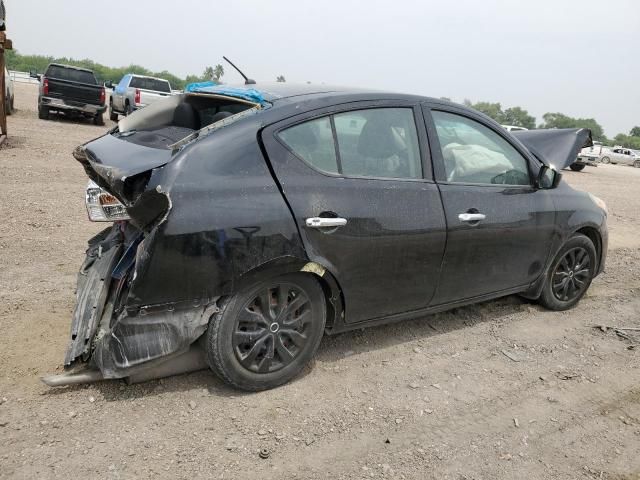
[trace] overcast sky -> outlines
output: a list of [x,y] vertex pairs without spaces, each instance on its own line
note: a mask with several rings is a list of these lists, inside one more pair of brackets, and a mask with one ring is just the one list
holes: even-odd
[[[94,0],[5,0],[8,16],[8,31],[16,49],[22,53],[88,58],[114,67],[136,63],[156,71],[169,70],[181,76],[202,72],[205,66],[222,62],[222,55],[228,56],[252,78],[272,81],[281,73],[289,82],[321,82],[448,97],[460,102],[464,99],[502,102],[503,107],[520,105],[541,121],[542,113],[558,111],[576,117],[596,117],[609,137],[640,124],[640,0],[445,0],[439,1],[259,0],[223,1],[111,0],[99,3]],[[232,83],[242,80],[225,65],[225,82]]]

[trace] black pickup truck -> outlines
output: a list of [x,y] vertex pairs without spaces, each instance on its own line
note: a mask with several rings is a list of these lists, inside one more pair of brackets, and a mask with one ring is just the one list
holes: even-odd
[[43,75],[30,74],[40,79],[40,86],[38,100],[38,113],[40,119],[48,119],[50,111],[62,112],[68,115],[82,116],[92,118],[96,125],[104,125],[103,114],[106,109],[105,98],[105,88],[99,84],[94,74],[91,70],[65,65],[51,63]]

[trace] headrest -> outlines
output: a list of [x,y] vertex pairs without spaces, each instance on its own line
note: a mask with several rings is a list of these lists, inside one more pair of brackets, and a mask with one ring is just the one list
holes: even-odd
[[198,113],[190,104],[184,102],[179,104],[176,108],[174,112],[173,124],[176,126],[198,130],[200,129],[200,121]]

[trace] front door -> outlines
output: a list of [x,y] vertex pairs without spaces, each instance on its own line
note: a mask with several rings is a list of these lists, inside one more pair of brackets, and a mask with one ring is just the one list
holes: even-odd
[[430,112],[425,110],[434,159],[434,168],[441,192],[448,228],[448,237],[439,286],[432,305],[444,304],[461,300],[514,291],[535,281],[543,272],[554,235],[555,209],[548,191],[535,189],[532,173],[537,167],[526,151],[510,139],[508,134],[480,117],[474,117],[453,107],[439,107],[434,105]]
[[345,322],[353,323],[421,309],[428,305],[436,289],[445,242],[445,221],[437,187],[432,179],[422,113],[415,105],[405,103],[360,102],[301,115],[265,129],[261,134],[274,172],[295,217],[308,257],[326,267],[337,279],[344,295]]

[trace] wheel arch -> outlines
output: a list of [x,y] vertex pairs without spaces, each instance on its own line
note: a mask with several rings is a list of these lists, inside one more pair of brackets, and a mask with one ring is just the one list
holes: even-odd
[[291,273],[301,273],[314,276],[319,282],[324,294],[327,313],[325,329],[330,330],[342,321],[344,309],[344,298],[343,293],[335,276],[324,266],[319,263],[297,257],[289,256],[276,258],[254,268],[240,275],[234,284],[232,294],[238,292],[256,282]]
[[596,249],[597,261],[596,272],[600,271],[600,267],[602,259],[602,255],[603,245],[602,237],[598,229],[592,226],[583,226],[573,232],[572,236],[576,234],[580,234],[584,235],[591,240],[594,245]]

